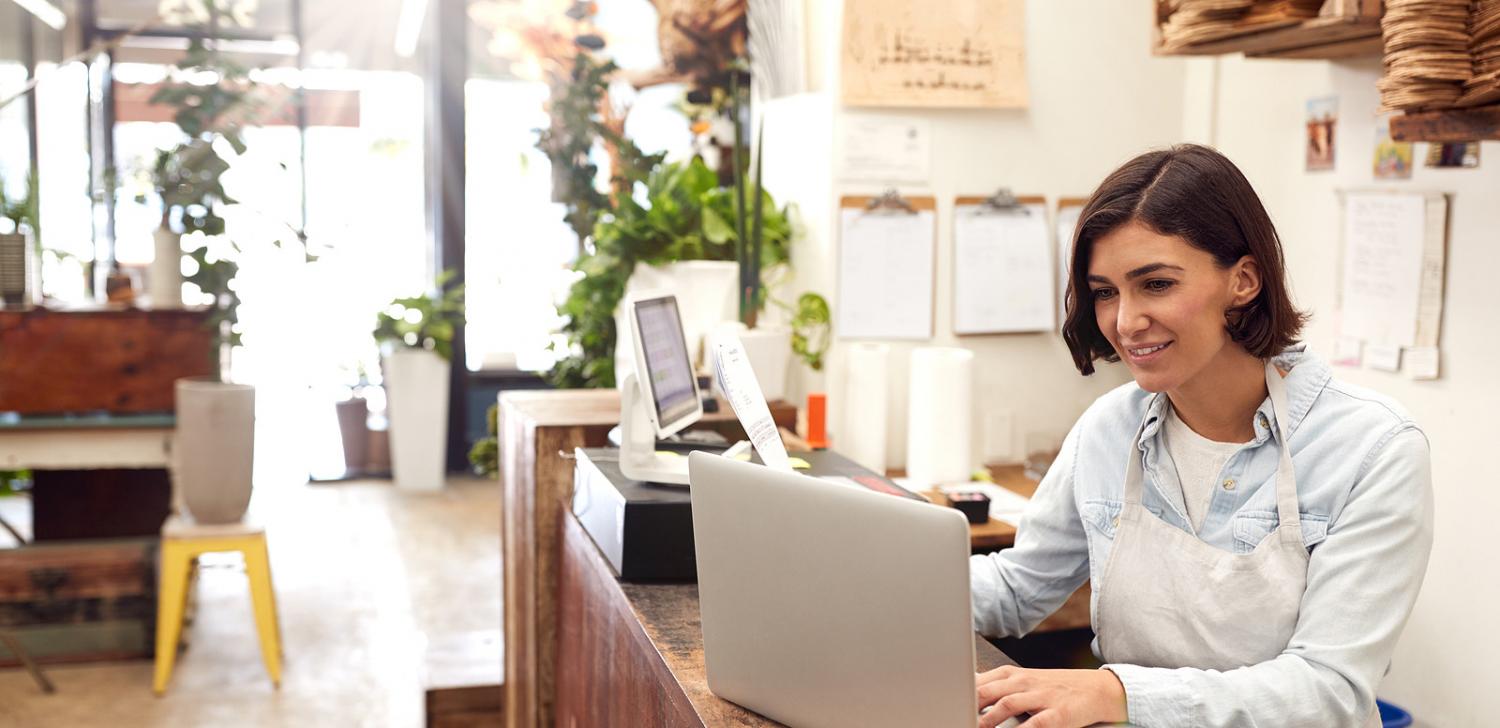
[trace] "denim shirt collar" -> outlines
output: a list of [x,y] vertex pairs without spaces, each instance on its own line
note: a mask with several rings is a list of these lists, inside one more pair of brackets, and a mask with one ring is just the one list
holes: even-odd
[[[1289,412],[1282,413],[1288,437],[1294,433],[1312,405],[1331,378],[1331,369],[1320,357],[1306,351],[1306,345],[1300,343],[1289,347],[1273,358],[1272,362],[1287,373],[1284,380],[1287,396]],[[1141,449],[1147,452],[1158,444],[1158,437],[1168,399],[1165,393],[1157,392],[1149,397],[1143,418],[1144,426],[1141,435]],[[1251,444],[1256,445],[1262,444],[1273,435],[1277,415],[1268,396],[1257,408],[1254,425],[1255,436]]]
[[[1306,345],[1300,343],[1289,347],[1273,358],[1272,362],[1287,373],[1284,379],[1289,412],[1282,414],[1288,439],[1293,435],[1315,401],[1331,379],[1331,369],[1324,360],[1306,350]],[[1147,400],[1140,439],[1137,446],[1144,455],[1144,463],[1148,472],[1155,472],[1163,445],[1160,436],[1166,407],[1169,401],[1164,392],[1153,393]],[[1278,416],[1268,396],[1257,408],[1254,425],[1255,436],[1246,447],[1255,449],[1274,437],[1274,424]],[[1158,488],[1158,493],[1175,510],[1184,524],[1186,518],[1180,490]],[[1159,478],[1149,478],[1154,484]]]

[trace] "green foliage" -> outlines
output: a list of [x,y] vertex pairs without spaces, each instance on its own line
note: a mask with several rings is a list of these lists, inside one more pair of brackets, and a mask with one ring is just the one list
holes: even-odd
[[[201,37],[190,38],[186,54],[174,65],[185,79],[213,79],[213,83],[169,82],[151,96],[150,103],[172,107],[174,120],[187,138],[170,149],[159,150],[151,170],[151,181],[163,202],[162,225],[185,235],[201,233],[199,246],[187,252],[197,269],[185,279],[213,298],[212,312],[206,324],[219,334],[215,354],[242,344],[237,315],[241,299],[233,284],[240,268],[234,259],[244,251],[239,241],[227,237],[223,207],[238,204],[223,188],[222,177],[230,168],[233,160],[224,156],[226,146],[236,159],[248,151],[242,132],[245,119],[256,107],[255,86],[248,69],[227,59]],[[293,229],[292,235],[305,250],[305,235]],[[230,13],[217,13],[220,24],[233,17]],[[211,34],[215,26],[201,25],[195,28]],[[214,15],[216,0],[207,0],[208,11]],[[278,239],[270,242],[280,248],[285,242]]]
[[539,131],[537,147],[548,156],[554,171],[554,192],[566,205],[565,219],[582,241],[591,232],[597,214],[610,208],[609,195],[597,187],[598,166],[591,159],[597,145],[602,142],[612,145],[619,153],[620,168],[612,171],[614,178],[628,186],[661,161],[664,155],[645,155],[635,145],[607,125],[601,113],[611,75],[619,69],[613,61],[599,61],[582,49],[575,56],[570,82],[554,86],[550,106],[551,126]]
[[0,470],[0,497],[28,490],[33,476],[29,470]]
[[[658,165],[646,178],[644,204],[628,194],[616,193],[614,210],[600,213],[593,229],[594,247],[575,262],[574,270],[583,274],[558,311],[568,319],[562,329],[567,339],[567,354],[548,374],[549,382],[563,388],[615,386],[614,353],[617,336],[613,315],[637,262],[655,265],[681,260],[736,260],[739,236],[729,221],[734,219],[735,203],[732,190],[718,187],[717,176],[697,157],[691,161]],[[764,193],[764,245],[760,254],[767,267],[788,262],[791,226],[784,209],[778,209],[769,195]]]
[[437,298],[426,296],[400,297],[393,300],[386,310],[378,314],[376,326],[372,333],[378,345],[389,342],[399,346],[432,350],[447,360],[453,359],[452,343],[456,330],[465,323],[463,285],[450,285],[455,272],[446,270],[436,281],[444,292]]
[[39,183],[36,170],[32,169],[28,172],[25,196],[18,200],[9,200],[5,194],[3,181],[0,181],[0,217],[11,220],[18,232],[23,226],[29,228],[32,233],[33,241],[40,246],[39,205]]
[[801,295],[793,312],[792,323],[792,351],[803,360],[813,371],[821,371],[823,367],[823,357],[831,343],[831,311],[827,300],[820,294],[809,292]]
[[493,479],[499,476],[499,451],[497,433],[498,404],[491,404],[486,411],[487,430],[488,436],[476,442],[471,449],[468,455],[469,460],[478,474]]
[[231,166],[215,146],[222,139],[237,156],[247,151],[238,117],[250,104],[249,97],[253,84],[245,68],[222,57],[199,38],[192,38],[185,55],[175,66],[188,77],[214,76],[212,85],[178,82],[165,84],[152,95],[149,103],[173,107],[173,120],[188,138],[169,149],[159,150],[152,171],[152,181],[164,204],[162,224],[185,234],[202,233],[202,244],[186,253],[196,264],[196,271],[185,279],[213,298],[212,314],[206,324],[219,334],[215,353],[242,343],[237,321],[240,298],[232,285],[239,269],[232,257],[242,251],[236,240],[226,239],[228,256],[212,250],[212,238],[222,238],[227,230],[221,207],[238,203],[223,189],[222,176]]

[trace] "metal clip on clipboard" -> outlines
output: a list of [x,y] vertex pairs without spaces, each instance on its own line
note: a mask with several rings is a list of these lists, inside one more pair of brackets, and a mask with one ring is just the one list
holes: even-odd
[[917,210],[910,202],[900,195],[896,188],[887,188],[883,193],[870,199],[865,206],[864,214],[916,214]]
[[985,199],[970,212],[974,215],[1011,215],[1016,214],[1028,216],[1032,214],[1031,210],[1013,194],[1009,188],[1000,188],[992,195]]

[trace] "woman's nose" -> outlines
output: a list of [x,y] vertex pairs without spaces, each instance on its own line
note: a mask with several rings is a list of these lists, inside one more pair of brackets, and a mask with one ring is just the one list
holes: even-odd
[[1122,295],[1117,311],[1116,331],[1123,338],[1130,338],[1135,334],[1145,331],[1150,326],[1150,319],[1147,315],[1144,306],[1128,297]]

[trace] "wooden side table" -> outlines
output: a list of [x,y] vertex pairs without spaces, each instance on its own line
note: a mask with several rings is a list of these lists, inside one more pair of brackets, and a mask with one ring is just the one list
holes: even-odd
[[[605,447],[609,430],[619,423],[620,401],[617,389],[595,390],[510,391],[500,394],[498,420],[502,497],[502,569],[504,573],[504,708],[508,727],[552,726],[556,690],[557,596],[562,520],[566,503],[571,502],[574,476],[571,454],[575,447]],[[727,403],[717,413],[707,413],[696,427],[714,429],[733,440],[746,438]],[[796,408],[784,402],[772,402],[772,417],[781,428],[795,429]]]

